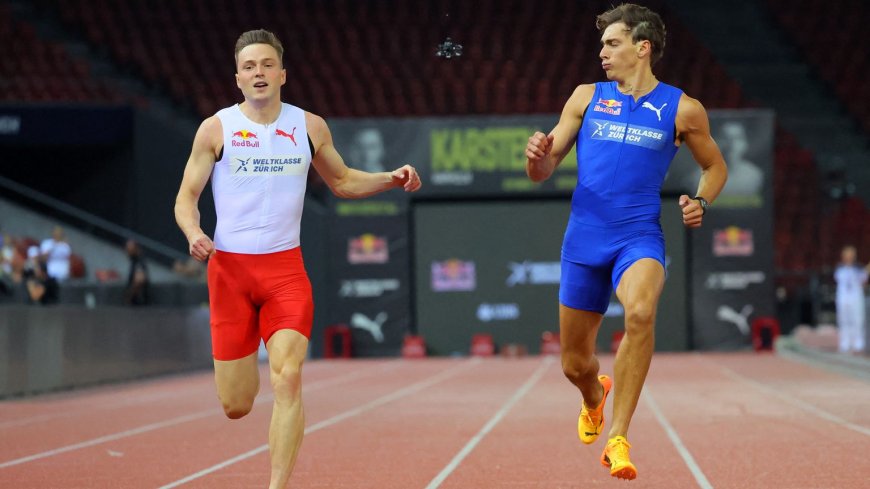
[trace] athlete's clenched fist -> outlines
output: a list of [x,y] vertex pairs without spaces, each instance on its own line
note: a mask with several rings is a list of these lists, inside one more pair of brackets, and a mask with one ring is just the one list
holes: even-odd
[[526,150],[526,155],[530,160],[535,161],[540,159],[548,155],[552,147],[554,136],[552,135],[546,135],[541,132],[536,132],[529,139]]

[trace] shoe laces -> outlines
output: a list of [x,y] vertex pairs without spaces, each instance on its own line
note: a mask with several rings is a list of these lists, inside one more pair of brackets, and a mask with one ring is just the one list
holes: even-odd
[[584,404],[581,413],[585,420],[589,425],[597,428],[597,426],[600,421],[600,415],[594,410],[589,408]]
[[609,442],[607,448],[607,454],[610,459],[625,459],[629,458],[629,450],[631,446],[625,438],[620,437],[616,437]]

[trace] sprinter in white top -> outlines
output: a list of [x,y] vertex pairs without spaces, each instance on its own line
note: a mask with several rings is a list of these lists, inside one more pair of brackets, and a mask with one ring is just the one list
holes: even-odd
[[856,263],[856,250],[854,246],[845,246],[841,253],[841,262],[835,270],[834,277],[837,285],[836,292],[836,309],[839,338],[839,351],[843,353],[852,352],[859,353],[865,350],[865,302],[864,287],[867,283],[870,270],[870,264],[863,268]]
[[216,162],[212,174],[212,184],[218,221],[214,236],[215,249],[237,253],[262,254],[288,250],[300,246],[299,233],[308,171],[312,156],[308,141],[305,111],[282,102],[277,120],[267,124],[257,124],[243,113],[241,106],[237,105],[220,110],[216,115],[222,128],[224,145],[222,158]]
[[[175,219],[188,240],[190,254],[199,261],[207,261],[213,352],[218,395],[227,416],[233,420],[249,413],[259,388],[257,351],[261,338],[267,344],[274,401],[269,440],[271,463],[270,489],[284,488],[289,480],[303,435],[304,421],[301,394],[301,368],[307,350],[313,316],[311,289],[302,261],[299,232],[308,166],[312,165],[335,194],[347,198],[361,198],[399,187],[411,193],[422,185],[415,169],[407,164],[391,172],[370,173],[348,168],[334,147],[329,128],[322,118],[280,101],[280,89],[288,77],[282,62],[283,46],[272,32],[257,30],[243,33],[235,44],[236,82],[245,99],[241,104],[222,110],[202,123],[195,137],[175,206]],[[198,199],[211,176],[218,219],[213,241],[200,226]]]

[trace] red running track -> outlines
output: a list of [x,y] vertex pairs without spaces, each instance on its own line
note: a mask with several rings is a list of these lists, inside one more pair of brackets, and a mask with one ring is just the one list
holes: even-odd
[[[303,389],[307,420],[306,436],[290,486],[312,488],[581,488],[626,484],[639,488],[870,488],[870,390],[865,382],[770,354],[735,353],[731,354],[657,354],[629,434],[639,478],[631,482],[614,480],[598,461],[604,439],[589,447],[579,442],[575,429],[580,396],[563,377],[555,358],[318,361],[305,365]],[[257,405],[248,417],[234,422],[224,418],[218,406],[209,372],[0,403],[0,488],[262,488],[268,485],[269,463],[265,444],[272,401],[266,375]],[[601,360],[603,372],[612,372],[612,356]]]

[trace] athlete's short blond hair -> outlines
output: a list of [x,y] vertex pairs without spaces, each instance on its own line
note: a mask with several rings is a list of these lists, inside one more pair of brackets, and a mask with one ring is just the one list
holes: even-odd
[[258,29],[245,32],[241,34],[236,43],[234,56],[237,65],[239,52],[246,47],[253,44],[266,44],[271,46],[276,50],[282,67],[283,67],[283,45],[274,33],[263,29]]

